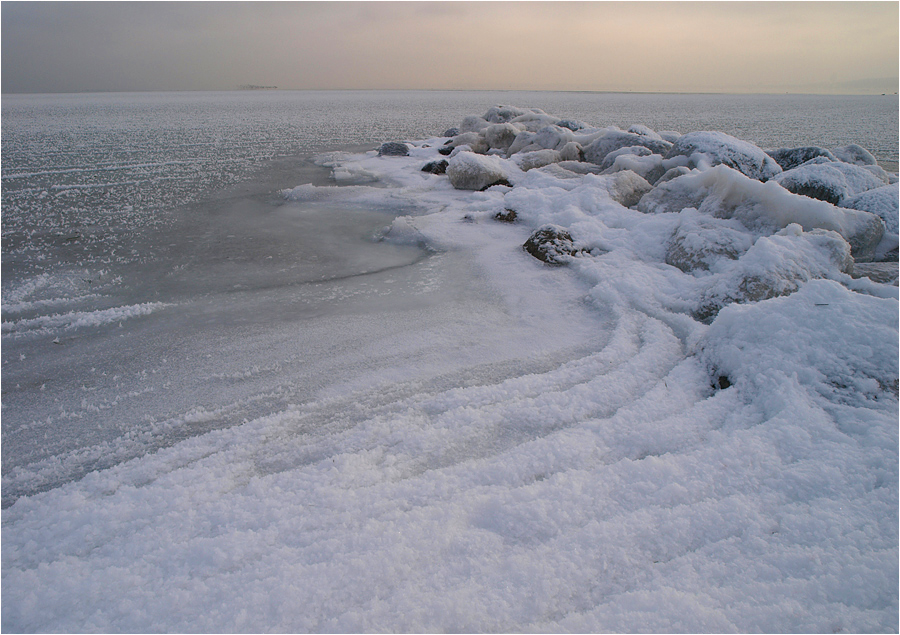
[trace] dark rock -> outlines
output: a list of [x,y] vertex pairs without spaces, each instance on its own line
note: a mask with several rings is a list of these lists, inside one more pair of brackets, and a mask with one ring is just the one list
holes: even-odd
[[498,186],[514,187],[505,177],[491,183],[480,188],[479,191],[485,191],[491,187]]
[[501,222],[511,223],[517,221],[517,211],[509,209],[505,209],[505,210],[494,215],[494,219]]
[[398,142],[386,142],[381,145],[378,152],[378,156],[408,156],[409,152],[408,146],[404,143]]
[[574,132],[582,129],[586,126],[582,123],[574,120],[567,120],[559,120],[555,125],[568,129]]
[[720,390],[724,390],[730,387],[732,384],[727,376],[721,374],[716,381],[717,385]]
[[566,264],[568,258],[583,252],[585,250],[576,248],[571,233],[558,226],[549,224],[541,227],[533,233],[522,247],[532,256],[550,265],[561,265]]
[[806,146],[795,148],[784,148],[767,151],[767,154],[773,158],[779,165],[782,169],[786,171],[799,166],[808,161],[817,157],[823,157],[831,161],[837,161],[834,155],[826,149],[814,146]]
[[439,149],[438,148],[438,153],[442,155],[446,156],[451,154],[454,148],[446,145],[445,146]]
[[439,160],[441,161],[430,162],[425,165],[420,171],[438,175],[446,173],[446,169],[449,164],[447,160]]
[[460,134],[460,129],[457,127],[452,127],[445,131],[442,135],[444,137],[454,137]]

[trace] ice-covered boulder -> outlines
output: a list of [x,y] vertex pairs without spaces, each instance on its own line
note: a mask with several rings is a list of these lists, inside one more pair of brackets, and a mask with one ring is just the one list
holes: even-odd
[[497,105],[488,109],[483,118],[483,119],[492,124],[506,123],[517,117],[523,116],[529,113],[527,110],[509,105]]
[[410,153],[407,144],[400,142],[386,142],[381,145],[378,151],[378,156],[406,156]]
[[634,207],[646,193],[653,188],[643,177],[630,170],[624,170],[608,175],[603,175],[598,178],[613,200],[626,207]]
[[853,262],[847,242],[836,232],[818,229],[804,233],[799,225],[791,224],[774,235],[760,238],[736,261],[730,264],[730,270],[715,279],[703,295],[703,299],[694,316],[703,321],[709,321],[725,305],[736,303],[742,304],[761,301],[790,294],[798,290],[801,284],[812,279],[833,277],[852,270]]
[[785,171],[775,176],[773,180],[789,191],[801,195],[829,202],[835,205],[840,205],[845,201],[863,192],[883,186],[885,182],[863,167],[858,165],[835,161],[815,162],[811,161]]
[[460,126],[461,133],[478,132],[491,125],[490,123],[483,118],[475,115],[471,115],[464,118]]
[[550,125],[542,128],[535,133],[532,142],[546,149],[558,150],[573,140],[573,134],[571,130],[555,125]]
[[837,161],[836,157],[832,154],[829,150],[815,146],[806,146],[794,148],[783,148],[775,150],[770,150],[766,153],[773,158],[779,165],[782,169],[786,171],[799,166],[814,158],[822,157],[830,161]]
[[609,130],[584,147],[585,160],[594,164],[601,165],[608,154],[618,149],[633,146],[642,146],[648,148],[652,153],[666,155],[673,146],[669,142],[659,139],[655,139],[648,136],[617,130]]
[[782,171],[778,163],[761,149],[751,143],[736,138],[721,132],[711,131],[700,131],[686,134],[678,138],[666,155],[667,159],[681,156],[688,157],[697,168],[703,169],[722,164],[740,172],[753,179],[767,181]]
[[557,122],[556,125],[562,127],[566,128],[574,132],[581,130],[587,127],[586,124],[579,121],[568,119],[564,119]]
[[493,124],[489,126],[482,131],[486,142],[491,149],[498,149],[506,152],[509,148],[516,138],[520,131],[516,126],[508,123],[501,123],[499,124]]
[[458,148],[462,146],[469,146],[474,153],[483,154],[489,150],[489,146],[484,136],[478,132],[464,132],[451,139],[448,146],[452,149]]
[[691,169],[685,166],[676,166],[666,170],[663,174],[653,185],[659,185],[664,182],[669,181],[681,176],[691,173]]
[[512,161],[521,169],[525,171],[555,163],[561,162],[561,156],[558,151],[550,149],[543,149],[534,152],[520,153],[516,154],[512,157]]
[[887,262],[855,263],[850,274],[853,278],[860,278],[865,277],[875,282],[886,284],[894,284],[896,287],[898,280],[898,262]]
[[462,152],[450,159],[446,172],[453,187],[457,189],[481,191],[498,184],[509,184],[510,173],[505,160],[496,157],[481,155],[470,152]]
[[563,160],[558,165],[560,167],[572,172],[580,175],[591,174],[600,174],[602,171],[599,166],[581,161],[569,160]]
[[659,131],[657,134],[664,140],[670,143],[674,144],[676,140],[682,136],[682,134],[676,131]]
[[735,218],[752,230],[764,234],[784,228],[793,223],[798,224],[808,231],[818,228],[836,231],[848,241],[852,248],[854,257],[861,261],[871,260],[884,233],[884,222],[877,216],[867,212],[840,208],[826,202],[791,193],[774,182],[762,183],[724,165],[720,165],[707,170],[692,172],[656,186],[640,200],[637,209],[645,213],[678,212],[689,207],[720,218]]
[[564,228],[551,224],[547,224],[534,231],[523,246],[524,250],[534,257],[548,264],[555,265],[562,265],[567,263],[570,258],[584,251],[584,249],[576,247],[575,242],[570,233]]
[[640,124],[636,124],[629,127],[627,132],[644,136],[654,139],[659,140],[664,140],[661,136],[650,128],[644,125]]
[[616,157],[612,163],[603,173],[613,173],[625,170],[629,170],[641,176],[651,185],[655,183],[666,171],[663,162],[662,156],[655,154],[639,155],[626,153]]
[[583,161],[584,155],[583,147],[578,143],[573,141],[567,143],[561,148],[559,150],[562,161]]
[[843,202],[842,207],[869,212],[877,215],[884,221],[887,232],[894,234],[900,233],[900,223],[898,223],[898,207],[900,207],[900,191],[897,184],[884,186],[864,192]]
[[628,146],[609,152],[600,164],[601,169],[604,170],[610,168],[618,157],[624,155],[647,156],[653,154],[651,150],[644,146],[635,145],[637,146]]
[[741,224],[733,220],[717,219],[700,213],[692,209],[681,211],[681,220],[667,246],[665,262],[687,273],[699,270],[708,272],[720,259],[736,260],[753,245],[753,237]]
[[522,124],[530,132],[536,132],[546,126],[556,124],[560,119],[557,117],[549,115],[539,109],[535,108],[524,114],[514,118],[510,123]]
[[856,144],[852,144],[835,149],[832,154],[839,160],[843,162],[859,165],[878,165],[875,157],[867,150]]

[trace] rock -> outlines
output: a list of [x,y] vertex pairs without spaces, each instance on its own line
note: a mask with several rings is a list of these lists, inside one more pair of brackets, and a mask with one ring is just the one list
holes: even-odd
[[870,152],[855,143],[835,149],[832,154],[840,161],[852,164],[861,165],[877,165],[876,159]]
[[421,171],[426,172],[437,175],[444,174],[449,163],[447,160],[439,160],[441,161],[430,162],[423,166]]
[[445,133],[441,136],[446,137],[453,137],[459,134],[460,134],[460,129],[457,127],[452,127],[443,132]]
[[400,142],[386,142],[381,145],[378,152],[378,156],[408,156],[409,152],[407,144]]
[[546,149],[557,150],[561,148],[573,139],[572,131],[556,125],[550,125],[542,128],[537,132],[532,140],[532,142]]
[[524,172],[534,168],[539,168],[554,163],[558,163],[561,159],[560,153],[555,150],[549,149],[544,149],[536,151],[524,153],[520,152],[511,158]]
[[574,132],[580,130],[584,129],[586,125],[580,122],[573,120],[565,119],[557,122],[556,125],[560,127],[566,128]]
[[661,138],[666,141],[673,144],[682,136],[681,133],[674,131],[659,131],[658,133]]
[[509,156],[519,152],[527,146],[531,145],[534,139],[535,133],[527,131],[522,131],[517,135],[507,152]]
[[628,128],[628,132],[648,137],[652,139],[663,140],[663,138],[658,134],[650,128],[644,125],[639,124],[635,124]]
[[527,110],[511,106],[498,105],[490,108],[484,116],[483,119],[493,124],[506,123],[517,117],[528,114]]
[[450,145],[451,149],[467,145],[475,152],[479,154],[483,154],[487,152],[489,148],[488,144],[484,136],[477,132],[464,132],[452,139]]
[[704,171],[695,171],[660,184],[643,196],[636,208],[643,213],[667,213],[692,208],[719,218],[735,218],[753,231],[761,233],[776,231],[794,223],[809,231],[816,228],[832,230],[842,235],[852,247],[854,257],[860,262],[874,259],[875,251],[884,233],[884,222],[877,216],[867,212],[840,208],[826,202],[793,194],[774,182],[762,183],[724,165],[719,165]]
[[591,163],[569,160],[563,160],[557,165],[560,167],[579,175],[592,174],[600,174],[602,171],[599,166]]
[[503,159],[491,156],[486,156],[468,152],[461,152],[450,159],[446,172],[453,187],[457,189],[481,191],[498,184],[504,184],[509,185],[509,175]]
[[874,262],[872,263],[856,263],[850,273],[853,278],[859,278],[866,277],[875,282],[886,284],[897,284],[898,278],[898,262]]
[[900,207],[900,191],[896,184],[868,190],[844,201],[841,207],[869,212],[879,216],[884,221],[887,232],[894,234],[900,233],[900,221],[898,221],[898,207]]
[[853,265],[849,246],[838,233],[825,230],[803,232],[799,225],[793,223],[773,236],[760,238],[739,260],[730,264],[731,270],[720,276],[715,277],[710,287],[706,290],[694,316],[701,321],[708,322],[727,304],[757,302],[794,293],[803,282],[817,278],[823,278],[850,271]]
[[819,157],[825,158],[829,161],[837,161],[836,157],[826,149],[814,146],[806,146],[795,148],[784,148],[767,151],[767,154],[773,158],[779,165],[785,171],[795,168],[812,159]]
[[478,132],[489,126],[491,124],[481,117],[473,115],[471,115],[464,118],[460,126],[460,133]]
[[676,166],[666,171],[653,185],[659,185],[665,182],[686,174],[690,174],[691,170],[684,166]]
[[561,159],[563,161],[573,161],[580,162],[584,160],[584,152],[582,146],[578,143],[573,141],[567,143],[559,150]]
[[585,160],[589,162],[601,165],[608,154],[621,148],[632,146],[643,146],[647,148],[653,153],[665,156],[673,146],[667,141],[654,139],[647,136],[621,131],[611,130],[596,139],[584,148]]
[[491,149],[499,149],[506,152],[515,140],[521,131],[513,125],[508,123],[502,123],[500,124],[492,124],[483,130],[483,134],[486,142]]
[[665,262],[688,274],[696,270],[706,271],[722,258],[736,260],[753,245],[753,237],[736,223],[705,216],[694,210],[685,210],[682,214],[682,220],[668,244]]
[[841,205],[843,201],[850,199],[863,192],[883,186],[885,183],[863,167],[856,165],[836,161],[832,162],[808,162],[777,175],[772,179],[790,192],[828,202],[834,205]]
[[534,231],[522,247],[532,256],[550,265],[562,265],[567,263],[570,258],[585,251],[576,247],[571,234],[563,228],[552,224],[547,224]]
[[653,188],[643,177],[628,169],[608,175],[603,176],[606,182],[606,188],[612,199],[625,207],[632,207],[637,204],[645,194]]
[[720,132],[707,131],[689,133],[679,137],[666,155],[666,159],[682,156],[690,158],[693,163],[702,170],[716,165],[723,164],[744,174],[753,179],[761,181],[769,180],[782,171],[777,162],[758,147],[750,143]]
[[517,211],[509,209],[505,209],[504,211],[498,212],[494,215],[494,219],[501,222],[512,223],[517,220]]
[[454,148],[452,146],[446,145],[445,146],[438,149],[438,153],[442,155],[447,156],[451,154]]
[[608,170],[619,156],[624,155],[648,156],[652,154],[650,150],[644,146],[626,146],[608,153],[604,159],[600,164],[601,170]]

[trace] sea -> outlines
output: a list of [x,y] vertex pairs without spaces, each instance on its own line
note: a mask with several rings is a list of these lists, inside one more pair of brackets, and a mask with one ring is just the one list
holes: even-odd
[[[330,171],[314,158],[333,151],[365,151],[387,141],[430,138],[497,103],[531,107],[598,126],[643,124],[657,131],[719,130],[766,148],[813,145],[831,148],[856,143],[868,149],[889,172],[897,169],[898,96],[850,96],[591,93],[585,92],[263,91],[7,95],[2,100],[2,505],[216,428],[232,426],[301,402],[376,363],[359,358],[362,343],[391,337],[411,326],[391,316],[402,307],[438,324],[458,302],[483,303],[482,291],[467,282],[464,263],[451,264],[414,245],[391,245],[379,240],[379,232],[404,210],[343,208],[286,202],[280,191],[305,183],[328,185]],[[364,327],[349,325],[353,316],[362,316]]]

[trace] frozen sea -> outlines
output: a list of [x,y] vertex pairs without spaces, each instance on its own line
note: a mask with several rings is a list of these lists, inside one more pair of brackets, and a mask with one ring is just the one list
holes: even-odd
[[[597,126],[644,126],[661,131],[718,130],[765,148],[862,145],[891,173],[897,173],[898,97],[667,95],[491,92],[241,92],[3,96],[2,108],[2,626],[7,631],[897,631],[897,289],[828,270],[789,296],[729,307],[711,324],[699,324],[682,310],[693,288],[653,252],[673,231],[665,213],[652,222],[536,173],[509,191],[461,192],[416,168],[433,154],[443,131],[497,104],[516,104]],[[549,268],[521,250],[532,222],[579,228],[606,254],[589,264]],[[366,154],[384,141],[414,141],[413,157],[396,159]],[[489,217],[515,201],[525,222],[507,226]],[[711,367],[726,371],[734,386],[718,389]],[[804,238],[799,227],[771,244]]]

